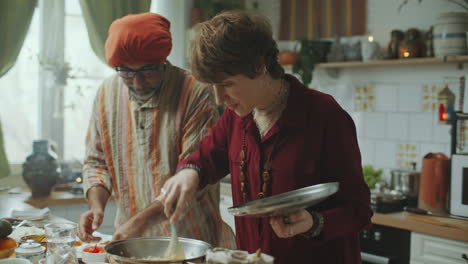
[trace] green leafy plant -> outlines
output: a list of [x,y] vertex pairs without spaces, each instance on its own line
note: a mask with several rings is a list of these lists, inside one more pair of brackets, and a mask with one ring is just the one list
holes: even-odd
[[363,171],[364,179],[366,183],[370,189],[373,189],[376,183],[381,181],[382,179],[382,172],[384,172],[380,169],[376,169],[371,165],[366,165],[364,166],[363,167]]

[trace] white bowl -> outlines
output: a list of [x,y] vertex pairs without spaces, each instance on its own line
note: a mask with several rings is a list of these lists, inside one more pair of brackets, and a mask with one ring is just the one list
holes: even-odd
[[106,253],[93,253],[82,251],[82,261],[86,263],[105,263],[106,261]]
[[0,262],[2,264],[31,264],[31,262],[29,260],[20,258],[10,258],[6,259],[1,259]]

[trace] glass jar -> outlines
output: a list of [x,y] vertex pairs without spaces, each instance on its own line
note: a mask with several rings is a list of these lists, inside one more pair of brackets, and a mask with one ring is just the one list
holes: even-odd
[[34,264],[38,264],[41,259],[45,258],[45,247],[41,246],[40,243],[38,243],[33,240],[27,240],[26,242],[22,244],[17,248],[15,250],[16,256],[17,258],[21,258],[29,260],[30,262]]
[[404,38],[404,33],[400,30],[392,30],[391,33],[391,39],[388,45],[387,52],[387,58],[390,59],[398,59],[399,55],[399,47]]
[[69,263],[77,264],[78,262],[76,251],[74,246],[77,233],[77,224],[73,223],[49,223],[44,226],[47,239],[47,249],[46,263],[49,264],[64,263],[71,264]]

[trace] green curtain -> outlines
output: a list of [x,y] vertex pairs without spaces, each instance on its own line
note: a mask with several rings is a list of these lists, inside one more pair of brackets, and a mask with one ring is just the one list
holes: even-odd
[[0,125],[0,178],[2,178],[8,176],[10,173],[10,169],[9,165],[4,148],[3,134],[2,131],[1,122]]
[[37,2],[37,0],[0,0],[0,77],[7,73],[15,63],[21,49],[30,25]]
[[280,31],[279,40],[317,40],[323,38],[329,38],[337,36],[348,36],[361,35],[366,34],[367,0],[281,0],[280,25]]
[[83,15],[86,25],[91,46],[96,55],[107,65],[107,62],[105,56],[105,43],[109,26],[115,19],[120,18],[128,14],[132,14],[146,12],[150,11],[151,1],[152,0],[80,0],[80,3]]

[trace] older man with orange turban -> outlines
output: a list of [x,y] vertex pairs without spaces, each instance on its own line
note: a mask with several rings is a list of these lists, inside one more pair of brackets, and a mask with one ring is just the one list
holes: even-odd
[[[86,158],[83,170],[84,190],[90,206],[89,210],[80,216],[79,235],[82,240],[89,241],[97,239],[91,234],[102,224],[105,206],[112,193],[116,201],[117,207],[115,240],[141,236],[168,236],[170,232],[169,224],[164,215],[161,202],[157,199],[161,194],[161,188],[169,177],[175,174],[177,163],[195,150],[198,143],[218,117],[211,89],[195,80],[189,72],[172,65],[166,59],[172,48],[170,21],[154,12],[129,15],[115,21],[110,26],[105,46],[107,62],[118,72],[103,82],[96,96],[86,141]],[[177,223],[178,236],[203,240],[215,246],[231,248],[235,247],[234,237],[231,229],[222,221],[219,210],[219,185],[206,187],[185,209],[187,217]]]

